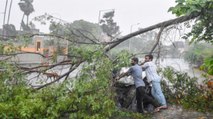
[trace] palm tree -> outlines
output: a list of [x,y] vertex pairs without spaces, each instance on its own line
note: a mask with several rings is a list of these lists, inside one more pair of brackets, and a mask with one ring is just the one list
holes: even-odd
[[[4,13],[3,26],[3,32],[2,33],[4,38],[7,38],[9,36],[15,36],[17,33],[14,25],[13,24],[9,24],[11,10],[12,6],[13,0],[10,1],[9,10],[7,15],[7,13],[8,1],[10,0],[6,0],[5,9]],[[8,18],[7,19],[7,23],[5,23],[6,21],[6,15]]]
[[28,26],[29,15],[34,11],[34,8],[32,4],[33,0],[20,0],[20,2],[18,3],[21,10],[22,11],[24,12],[22,19],[22,23],[25,15],[26,17],[27,15],[27,21],[26,25]]
[[9,24],[10,16],[12,6],[13,0],[11,0],[9,10],[7,22],[7,24]]

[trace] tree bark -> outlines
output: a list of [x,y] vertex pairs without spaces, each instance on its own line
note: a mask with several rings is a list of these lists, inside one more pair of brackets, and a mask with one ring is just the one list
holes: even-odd
[[159,43],[161,35],[163,31],[164,27],[161,27],[159,33],[157,35],[156,41],[157,40],[150,52],[149,54],[152,54],[156,47]]
[[128,39],[138,35],[152,30],[157,28],[164,27],[166,28],[167,27],[171,25],[181,23],[195,18],[199,16],[201,14],[199,13],[195,13],[197,14],[192,14],[180,17],[166,21],[160,23],[144,28],[137,31],[124,36],[120,38],[117,38],[116,42],[113,44],[106,47],[105,50],[107,52],[124,41]]
[[23,19],[24,21],[25,14],[23,14],[20,27],[20,32],[22,27],[22,22],[24,22]]

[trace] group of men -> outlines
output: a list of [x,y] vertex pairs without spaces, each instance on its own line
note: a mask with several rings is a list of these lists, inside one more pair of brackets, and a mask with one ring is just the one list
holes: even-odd
[[[153,56],[151,55],[146,55],[145,57],[145,61],[140,65],[137,63],[139,62],[138,58],[135,57],[131,59],[131,65],[132,65],[127,72],[120,75],[121,76],[116,77],[116,80],[118,80],[122,77],[130,75],[133,77],[134,82],[136,89],[136,95],[137,107],[137,111],[140,113],[144,113],[144,109],[142,105],[143,100],[145,100],[151,103],[155,108],[154,112],[158,112],[162,109],[167,109],[167,106],[164,94],[162,92],[161,86],[160,84],[161,78],[158,74],[156,65],[152,62],[153,58]],[[154,98],[153,98],[147,94],[146,95],[145,88],[145,84],[142,78],[142,71],[145,71],[147,79],[151,82],[152,86],[151,93]]]

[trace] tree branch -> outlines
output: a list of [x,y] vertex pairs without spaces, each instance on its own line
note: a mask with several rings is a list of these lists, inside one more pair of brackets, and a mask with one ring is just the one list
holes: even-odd
[[185,16],[180,17],[166,21],[150,26],[146,28],[141,29],[135,32],[129,34],[120,38],[117,38],[117,40],[115,40],[119,42],[116,42],[115,43],[106,47],[105,50],[107,52],[124,41],[128,39],[138,35],[144,33],[148,31],[150,31],[157,28],[163,27],[167,27],[171,25],[181,23],[187,21],[191,19],[193,19],[199,16],[201,14],[199,13],[195,13],[197,14],[193,14]]
[[79,61],[79,63],[78,63],[70,70],[56,79],[53,81],[45,84],[35,89],[38,90],[39,90],[54,83],[58,81],[64,77],[68,75],[73,71],[83,62],[85,61]]
[[156,42],[152,48],[149,54],[152,54],[158,44],[160,40],[161,35],[163,31],[164,27],[161,27],[159,32],[158,33],[157,37],[156,38],[157,41]]

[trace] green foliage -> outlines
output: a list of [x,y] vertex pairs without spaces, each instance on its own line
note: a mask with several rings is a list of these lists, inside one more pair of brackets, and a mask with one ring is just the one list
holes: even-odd
[[1,43],[3,44],[0,44],[0,54],[3,55],[4,54],[5,55],[13,53],[17,51],[18,49],[19,51],[19,47],[15,47],[13,43],[6,43],[0,42]]
[[123,50],[121,51],[117,54],[113,54],[117,56],[113,59],[115,59],[114,64],[115,64],[114,67],[116,69],[120,69],[122,67],[128,67],[130,63],[129,64],[130,60],[130,55],[127,51]]
[[176,0],[177,5],[174,7],[169,8],[169,11],[172,11],[172,13],[178,15],[176,16],[186,15],[190,15],[192,13],[197,12],[201,12],[202,9],[205,5],[208,0]]
[[4,70],[0,72],[0,80],[1,78],[0,85],[1,85],[0,92],[0,117],[3,118],[11,118],[16,117],[16,113],[13,113],[13,111],[18,111],[18,109],[20,108],[16,107],[17,102],[23,97],[27,96],[28,92],[25,86],[25,82],[23,79],[23,77],[20,71],[16,69],[13,65],[1,61],[0,64],[2,70]]
[[3,54],[4,52],[4,45],[2,44],[0,44],[0,54]]
[[187,39],[191,38],[191,42],[205,41],[213,44],[213,21],[212,23],[213,15],[213,1],[211,0],[176,0],[177,5],[174,7],[169,8],[169,12],[170,11],[178,16],[184,15],[195,14],[200,14],[200,15],[197,19],[196,17],[195,23],[192,28],[191,32],[185,35],[184,38]]
[[[73,118],[109,118],[115,110],[115,106],[112,96],[113,98],[113,94],[109,89],[110,70],[111,65],[108,59],[104,59],[101,61],[97,61],[96,64],[97,65],[96,70],[93,75],[90,75],[89,71],[91,71],[91,67],[89,66],[85,67],[85,68],[81,73],[79,79],[77,79],[76,84],[76,88],[72,91],[77,93],[77,96],[72,105],[77,107],[77,112],[72,114],[71,112],[70,117]],[[98,65],[100,63],[100,64],[105,67],[102,67]],[[92,76],[94,75],[95,77]]]
[[203,112],[212,112],[213,104],[213,99],[212,92],[213,91],[202,88],[203,86],[197,84],[197,80],[196,78],[192,78],[187,75],[187,73],[183,73],[176,71],[172,68],[171,67],[167,67],[162,72],[164,77],[172,83],[169,88],[173,91],[167,92],[169,91],[165,91],[166,96],[169,100],[170,101],[174,103],[183,105],[186,108],[188,108]]
[[201,68],[201,70],[207,71],[208,74],[213,75],[213,56],[209,58],[207,58],[205,59],[203,65],[199,68]]
[[[115,92],[112,87],[111,72],[115,65],[113,63],[106,55],[104,55],[102,47],[91,47],[82,45],[82,46],[71,47],[69,55],[73,55],[77,56],[71,60],[77,61],[80,56],[85,61],[82,65],[82,69],[77,77],[64,81],[64,82],[49,86],[40,90],[31,89],[25,82],[26,80],[19,70],[16,69],[13,65],[2,62],[0,62],[1,69],[8,69],[5,71],[0,73],[0,118],[5,118],[9,119],[16,118],[26,119],[33,118],[46,118],[50,119],[63,118],[77,118],[94,119],[121,118],[143,118],[141,115],[129,112],[124,112],[118,109],[115,104]],[[126,54],[122,55],[119,59],[126,58]]]
[[197,44],[191,44],[187,51],[185,52],[184,57],[185,60],[189,61],[189,62],[194,64],[202,70],[206,71],[207,73],[212,74],[212,69],[213,71],[212,64],[213,62],[210,60],[212,60],[213,52],[213,46],[205,43],[201,43]]

